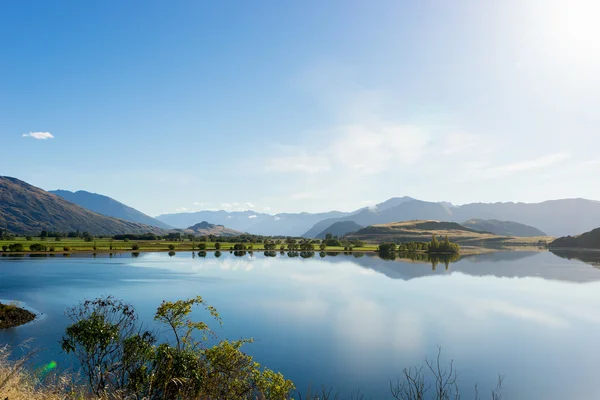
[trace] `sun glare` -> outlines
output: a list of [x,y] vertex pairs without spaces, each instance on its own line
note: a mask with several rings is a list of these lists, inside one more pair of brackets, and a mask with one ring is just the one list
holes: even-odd
[[553,38],[551,45],[554,46],[556,51],[563,53],[574,61],[581,62],[600,61],[600,1],[592,0],[578,0],[570,1],[564,0],[562,1],[553,1],[547,3],[549,14],[548,27]]

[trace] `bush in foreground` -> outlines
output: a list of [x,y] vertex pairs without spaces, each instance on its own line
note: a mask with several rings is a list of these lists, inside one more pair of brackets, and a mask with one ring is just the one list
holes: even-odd
[[75,355],[89,384],[91,391],[100,398],[117,392],[124,398],[165,399],[224,399],[239,400],[248,399],[281,400],[287,399],[294,388],[293,383],[278,373],[262,367],[242,351],[242,347],[252,340],[222,341],[211,347],[207,347],[207,339],[217,337],[205,322],[192,321],[189,316],[195,306],[202,306],[218,324],[222,323],[215,308],[204,303],[201,297],[175,302],[163,302],[157,309],[155,320],[164,325],[172,334],[174,341],[158,343],[154,333],[144,329],[139,323],[137,314],[132,306],[110,297],[104,297],[93,300],[88,300],[69,310],[66,315],[74,322],[67,329],[61,343],[63,351]]

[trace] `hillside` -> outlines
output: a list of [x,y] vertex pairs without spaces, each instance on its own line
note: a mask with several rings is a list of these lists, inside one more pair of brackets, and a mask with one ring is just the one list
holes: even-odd
[[530,226],[510,221],[502,221],[491,219],[492,220],[472,219],[461,224],[464,226],[471,229],[482,232],[487,232],[502,236],[529,237],[547,236],[545,233],[538,229]]
[[[448,235],[449,239],[454,242],[464,245],[494,247],[515,245],[522,243],[512,238],[493,234],[480,232],[470,228],[465,227],[455,222],[444,222],[429,220],[415,220],[411,221],[398,222],[368,226],[346,237],[350,239],[357,239],[373,243],[390,242],[430,241],[433,234],[440,236]],[[534,244],[536,240],[541,238],[527,240],[528,243]]]
[[242,232],[228,228],[222,225],[218,225],[212,224],[205,221],[199,223],[184,230],[185,233],[188,233],[201,236],[207,236],[211,235],[228,237],[233,236],[238,236],[244,234]]
[[39,234],[42,230],[66,232],[75,231],[88,232],[95,235],[107,235],[129,233],[164,233],[161,229],[147,225],[117,219],[98,214],[83,208],[60,197],[28,184],[15,178],[0,176],[0,228],[5,229],[17,234]]
[[600,227],[589,232],[584,233],[576,236],[572,236],[562,237],[555,240],[549,245],[552,248],[568,248],[591,249],[600,249]]
[[328,233],[332,234],[333,236],[342,237],[350,233],[354,233],[363,228],[364,227],[353,221],[343,221],[341,222],[337,222],[333,224],[315,237],[318,239],[324,239]]
[[172,229],[172,227],[137,210],[111,198],[103,195],[82,191],[73,192],[65,190],[48,191],[67,200],[91,211],[107,216],[124,220],[158,227],[164,229]]

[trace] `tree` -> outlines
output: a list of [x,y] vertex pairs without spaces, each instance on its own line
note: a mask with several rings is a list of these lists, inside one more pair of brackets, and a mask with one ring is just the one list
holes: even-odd
[[205,251],[207,247],[206,243],[198,243],[197,248],[198,246],[198,250]]
[[12,252],[20,252],[24,251],[24,248],[22,244],[18,243],[13,243],[8,246],[8,250]]
[[220,242],[216,242],[214,246],[216,250],[220,250],[221,248],[221,244]]
[[47,238],[48,236],[48,232],[44,230],[42,230],[40,236],[42,238]]
[[173,244],[170,244],[168,247],[169,250],[172,251],[176,248],[175,247]]
[[383,243],[379,245],[378,249],[380,253],[387,254],[393,253],[396,251],[397,247],[398,246],[394,243]]

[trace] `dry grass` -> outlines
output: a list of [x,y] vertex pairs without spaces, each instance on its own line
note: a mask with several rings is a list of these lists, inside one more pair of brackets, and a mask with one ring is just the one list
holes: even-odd
[[45,377],[42,382],[41,378],[29,370],[28,362],[35,353],[31,353],[18,361],[9,360],[10,350],[7,346],[0,347],[0,399],[5,400],[78,400],[85,398],[79,388],[74,385],[72,377],[64,375],[58,376],[52,375]]

